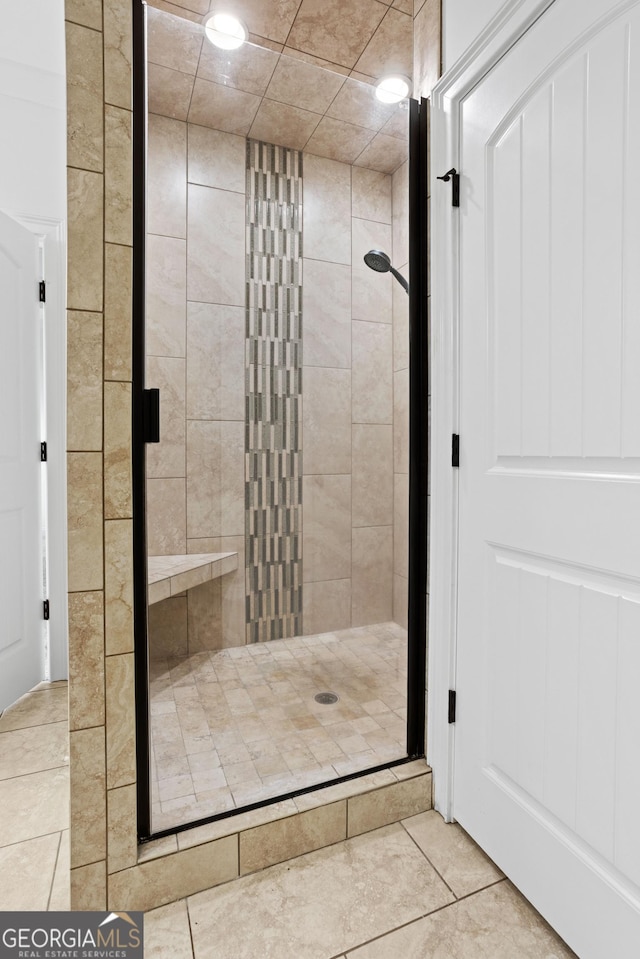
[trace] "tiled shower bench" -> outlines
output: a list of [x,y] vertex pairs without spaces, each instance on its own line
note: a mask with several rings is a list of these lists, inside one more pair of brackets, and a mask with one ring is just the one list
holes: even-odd
[[210,580],[216,579],[238,568],[238,556],[237,552],[183,555],[148,556],[148,601],[150,605],[176,595]]

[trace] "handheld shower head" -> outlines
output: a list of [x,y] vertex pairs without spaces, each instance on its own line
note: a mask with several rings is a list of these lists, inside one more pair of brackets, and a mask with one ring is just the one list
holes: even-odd
[[364,255],[364,260],[367,266],[377,272],[387,272],[391,270],[391,261],[387,254],[382,251],[376,250],[372,250]]
[[364,261],[368,267],[377,272],[383,273],[390,272],[405,290],[409,295],[409,286],[406,280],[392,265],[389,256],[381,250],[371,250],[364,255]]

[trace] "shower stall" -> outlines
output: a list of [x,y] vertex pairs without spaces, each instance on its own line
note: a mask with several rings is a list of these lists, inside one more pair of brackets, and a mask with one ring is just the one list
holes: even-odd
[[407,758],[409,460],[408,133],[409,103],[380,104],[373,85],[252,43],[227,52],[210,45],[199,23],[147,6],[147,83],[144,323],[138,339],[138,370],[144,373],[145,455],[139,462],[138,530],[144,532],[144,582],[137,592],[137,624],[146,634],[137,687],[144,690],[138,733],[148,777],[149,821],[141,832],[153,835],[309,790]]

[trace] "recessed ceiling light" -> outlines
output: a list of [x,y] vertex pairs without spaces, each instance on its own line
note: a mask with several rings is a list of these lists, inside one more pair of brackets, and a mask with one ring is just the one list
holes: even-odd
[[207,38],[216,46],[225,50],[231,50],[239,48],[247,39],[247,30],[240,20],[230,14],[222,13],[216,13],[207,19],[204,25]]
[[385,104],[397,103],[406,98],[409,92],[409,84],[405,78],[398,76],[390,76],[379,81],[376,87],[376,97]]

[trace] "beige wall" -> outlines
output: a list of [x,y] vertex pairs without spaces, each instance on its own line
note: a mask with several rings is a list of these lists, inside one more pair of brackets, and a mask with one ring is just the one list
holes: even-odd
[[131,322],[130,91],[130,0],[67,0],[68,114],[68,226],[69,244],[68,289],[70,317],[69,363],[77,370],[69,403],[69,418],[80,437],[68,455],[70,624],[71,859],[72,909],[130,909],[144,887],[146,909],[238,874],[225,861],[237,847],[236,838],[176,852],[175,837],[167,843],[167,856],[146,863],[138,856],[136,833],[135,744],[131,595],[130,365]]

